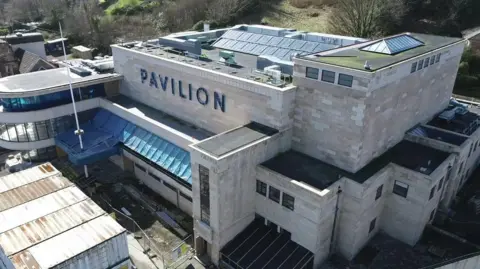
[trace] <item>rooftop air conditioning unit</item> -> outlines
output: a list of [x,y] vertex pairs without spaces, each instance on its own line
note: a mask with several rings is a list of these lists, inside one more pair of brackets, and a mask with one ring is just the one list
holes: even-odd
[[221,62],[228,65],[235,65],[237,64],[235,60],[235,56],[234,52],[229,51],[225,51],[223,50],[219,52],[220,59],[220,63]]

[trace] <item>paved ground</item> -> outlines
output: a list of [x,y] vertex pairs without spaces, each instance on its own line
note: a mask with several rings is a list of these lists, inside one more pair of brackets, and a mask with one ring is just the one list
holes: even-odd
[[144,252],[144,250],[140,243],[135,239],[133,234],[129,234],[127,237],[130,257],[135,266],[139,269],[161,269],[165,268],[163,266],[159,267],[156,266]]

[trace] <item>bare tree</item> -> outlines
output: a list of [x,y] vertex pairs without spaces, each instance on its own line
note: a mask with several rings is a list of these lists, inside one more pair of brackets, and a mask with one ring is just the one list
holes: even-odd
[[398,23],[402,19],[406,9],[403,0],[338,0],[333,11],[330,16],[329,21],[329,26],[332,32],[339,34],[361,37],[371,37],[383,34],[389,25]]
[[255,4],[255,1],[249,0],[213,0],[209,2],[206,13],[206,19],[222,23],[228,23],[238,15],[240,15],[250,8]]

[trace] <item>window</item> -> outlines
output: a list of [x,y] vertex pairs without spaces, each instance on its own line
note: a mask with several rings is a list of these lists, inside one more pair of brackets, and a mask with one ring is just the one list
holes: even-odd
[[442,178],[439,182],[438,188],[439,192],[441,190],[443,186],[443,182],[444,178]]
[[470,146],[470,148],[469,152],[468,157],[470,157],[473,150],[473,142]]
[[353,76],[344,74],[339,74],[338,84],[343,86],[352,87],[353,83]]
[[322,76],[321,80],[325,82],[334,83],[335,83],[335,72],[330,71],[326,70],[322,70]]
[[429,65],[429,59],[431,58],[427,57],[424,62],[424,68],[428,67]]
[[381,197],[383,189],[383,184],[381,185],[377,188],[376,193],[375,200],[377,200]]
[[199,171],[200,195],[201,217],[201,221],[208,225],[210,225],[210,203],[209,182],[209,169],[201,165],[199,165]]
[[478,141],[477,141],[474,146],[473,152],[474,150],[474,153],[477,149],[478,143]]
[[430,65],[433,65],[435,62],[435,56],[432,56],[430,60]]
[[162,182],[161,178],[153,174],[151,174],[149,173],[150,176],[159,182]]
[[256,183],[256,189],[257,193],[262,194],[260,195],[266,196],[267,186],[267,184],[259,180],[257,180]]
[[436,63],[438,63],[440,61],[441,53],[439,53],[438,55],[437,53],[436,59]]
[[429,198],[430,201],[434,196],[436,187],[435,186],[431,189],[430,193]]
[[421,70],[423,67],[424,60],[420,60],[418,64],[418,70]]
[[294,206],[295,198],[288,194],[284,193],[283,194],[282,201],[282,205],[287,208],[293,211],[294,210]]
[[459,174],[461,174],[463,170],[463,167],[464,163],[462,162],[459,168],[458,173]]
[[175,192],[177,192],[177,189],[173,186],[165,181],[163,181],[163,184],[168,188]]
[[146,168],[136,163],[135,162],[135,167],[144,172],[146,172]]
[[413,62],[415,63],[412,63],[411,69],[411,73],[414,73],[416,70],[417,66],[417,62]]
[[399,181],[395,181],[393,189],[393,193],[394,193],[398,195],[406,198],[408,193],[409,185],[406,184]]
[[376,218],[375,218],[370,222],[369,229],[369,235],[375,228],[376,222]]
[[319,73],[319,69],[315,68],[307,67],[306,70],[306,77],[309,78],[318,80]]
[[180,192],[180,196],[182,196],[182,197],[190,202],[192,202],[192,198],[191,197],[187,195],[182,192]]
[[277,202],[278,204],[280,201],[280,191],[277,189],[271,186],[269,186],[269,198],[273,201]]
[[433,221],[435,214],[435,210],[434,208],[431,212],[429,219],[429,221]]

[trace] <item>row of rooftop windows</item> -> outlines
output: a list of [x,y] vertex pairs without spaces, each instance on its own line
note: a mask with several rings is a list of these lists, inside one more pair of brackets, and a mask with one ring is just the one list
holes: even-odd
[[[271,200],[277,203],[281,203],[284,207],[289,209],[293,211],[294,210],[295,198],[287,193],[283,192],[283,195],[281,195],[281,191],[276,188],[271,186],[267,186],[267,184],[259,180],[257,180],[256,185],[256,192],[263,196],[267,197]],[[267,187],[268,189],[268,195],[267,192]]]
[[[342,86],[351,87],[352,87],[353,83],[353,76],[345,74],[339,73],[337,84]],[[335,83],[336,75],[336,73],[332,71],[326,70],[322,70],[321,75],[321,81],[329,83]],[[320,70],[318,68],[306,67],[306,77],[309,78],[317,80],[319,79]]]
[[417,62],[412,63],[411,69],[411,73],[421,70],[428,67],[429,65],[431,66],[440,61],[441,53],[439,53],[439,54],[428,57]]

